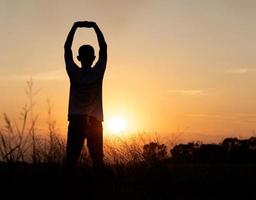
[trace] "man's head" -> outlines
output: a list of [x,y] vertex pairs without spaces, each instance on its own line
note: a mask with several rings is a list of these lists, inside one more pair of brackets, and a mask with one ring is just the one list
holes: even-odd
[[94,48],[90,45],[83,45],[79,48],[78,53],[77,59],[81,62],[82,67],[90,67],[95,59],[95,57]]

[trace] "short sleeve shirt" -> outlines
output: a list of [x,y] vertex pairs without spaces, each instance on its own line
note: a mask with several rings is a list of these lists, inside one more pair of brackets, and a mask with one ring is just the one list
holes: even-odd
[[70,81],[70,92],[69,97],[68,116],[69,120],[73,115],[85,115],[93,117],[100,121],[104,120],[103,114],[102,95],[102,88],[103,78],[106,66],[106,63],[100,60],[93,67],[87,68],[81,68],[76,65],[73,61],[66,60],[66,68]]

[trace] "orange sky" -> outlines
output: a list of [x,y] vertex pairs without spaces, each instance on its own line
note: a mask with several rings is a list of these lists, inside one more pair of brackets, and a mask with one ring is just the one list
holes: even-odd
[[[6,112],[16,119],[26,101],[24,90],[28,77],[33,77],[36,87],[40,89],[39,94],[35,96],[36,104],[35,110],[40,114],[41,125],[46,121],[47,107],[46,99],[50,98],[53,105],[54,116],[57,120],[57,125],[61,132],[65,133],[67,124],[67,111],[69,84],[65,69],[63,57],[63,46],[68,32],[73,22],[77,20],[91,20],[96,21],[104,33],[108,46],[108,63],[105,75],[103,98],[105,120],[114,115],[121,115],[128,120],[129,129],[150,132],[157,132],[161,135],[168,136],[175,132],[184,130],[186,139],[195,140],[199,139],[208,140],[219,139],[229,135],[245,137],[253,135],[256,127],[256,27],[255,23],[256,15],[256,2],[252,0],[193,0],[177,0],[167,1],[161,0],[103,1],[95,0],[59,1],[45,0],[7,1],[1,0],[0,7],[1,44],[0,49],[0,90],[2,91],[0,109],[1,113]],[[78,30],[73,47],[74,56],[79,46],[84,43],[91,43],[98,50],[95,33],[91,30]]]

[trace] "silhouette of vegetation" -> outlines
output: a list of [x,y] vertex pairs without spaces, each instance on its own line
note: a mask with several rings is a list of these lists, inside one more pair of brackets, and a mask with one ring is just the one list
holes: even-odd
[[175,146],[171,149],[172,159],[177,162],[191,162],[224,163],[222,162],[229,163],[256,163],[256,137],[252,137],[248,139],[228,138],[224,139],[222,143],[218,144],[201,144],[197,143],[179,144]]
[[[106,162],[110,164],[118,164],[124,165],[128,163],[153,162],[164,160],[171,163],[256,163],[256,137],[252,137],[247,139],[229,138],[224,139],[220,144],[204,144],[200,142],[190,142],[186,144],[175,144],[170,150],[168,155],[168,147],[164,144],[157,141],[159,140],[146,142],[141,136],[130,141],[121,139],[116,137],[116,141],[106,140],[104,147],[105,157]],[[27,82],[26,94],[28,98],[28,103],[23,108],[21,114],[21,124],[11,120],[5,112],[3,118],[5,126],[0,129],[0,161],[10,163],[25,162],[37,164],[38,163],[57,163],[62,164],[65,158],[65,139],[58,135],[56,129],[56,121],[52,116],[52,106],[50,100],[47,100],[48,110],[47,133],[42,136],[37,133],[37,123],[38,115],[34,112],[35,102],[35,97],[39,90],[35,90],[33,81],[32,79]],[[87,148],[83,148],[80,158],[80,164],[85,164],[90,166],[90,160]]]
[[168,158],[167,157],[167,149],[166,145],[162,144],[160,144],[157,142],[150,142],[149,144],[145,144],[143,147],[143,159],[144,157],[145,161],[154,162]]
[[[84,147],[80,156],[79,165],[74,174],[67,173],[63,163],[65,156],[65,139],[58,134],[55,121],[52,116],[52,107],[51,102],[47,100],[48,110],[47,132],[42,136],[37,131],[37,122],[38,116],[34,113],[35,98],[28,98],[28,104],[22,108],[20,124],[13,120],[5,113],[3,114],[4,126],[0,130],[0,180],[1,196],[8,195],[9,199],[18,198],[58,199],[77,199],[83,197],[89,199],[202,199],[256,199],[255,187],[256,183],[256,136],[247,139],[227,138],[217,144],[204,144],[200,142],[190,142],[186,144],[177,144],[171,147],[158,140],[145,140],[141,135],[125,140],[121,138],[105,138],[104,151],[106,163],[109,169],[101,172],[95,172],[92,167],[88,149]],[[28,87],[32,86],[33,92],[33,84],[29,84]],[[30,92],[31,96],[36,93]]]
[[176,145],[170,150],[172,157],[174,161],[191,161],[195,159],[194,157],[196,152],[200,146],[198,143],[190,143],[186,144],[180,144]]

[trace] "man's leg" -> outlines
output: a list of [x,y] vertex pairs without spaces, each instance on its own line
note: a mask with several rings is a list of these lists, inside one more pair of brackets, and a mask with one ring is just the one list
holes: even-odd
[[83,126],[83,121],[80,119],[73,119],[71,120],[70,120],[68,128],[68,133],[66,151],[66,158],[67,166],[71,168],[75,168],[76,165],[80,155],[84,142]]
[[102,124],[101,122],[96,120],[97,119],[92,119],[94,120],[91,120],[90,130],[87,135],[87,144],[91,158],[93,162],[93,166],[96,168],[101,168],[104,166],[103,159],[103,129]]

